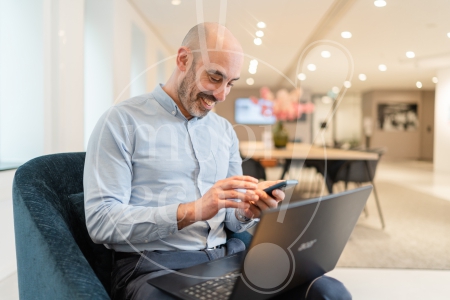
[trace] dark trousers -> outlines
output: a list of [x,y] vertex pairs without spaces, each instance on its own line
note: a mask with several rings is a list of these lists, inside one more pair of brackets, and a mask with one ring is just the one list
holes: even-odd
[[[175,256],[172,251],[146,251],[142,254],[116,260],[113,266],[112,281],[112,291],[111,295],[114,300],[131,299],[141,300],[142,299],[175,299],[174,297],[158,289],[147,283],[149,279],[167,274],[172,270],[177,270],[186,268],[232,254],[246,249],[241,241],[236,239],[230,239],[225,247],[213,250],[189,251],[177,251]],[[283,294],[277,296],[275,299],[338,299],[351,299],[351,295],[342,283],[330,277],[322,276],[310,283],[302,285]]]

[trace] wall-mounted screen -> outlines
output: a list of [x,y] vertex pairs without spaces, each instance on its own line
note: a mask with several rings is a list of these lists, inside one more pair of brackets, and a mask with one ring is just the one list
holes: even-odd
[[249,98],[238,98],[235,102],[235,119],[236,123],[242,124],[257,125],[270,125],[276,123],[276,117],[272,113],[273,107],[273,103],[274,102],[262,99],[257,100],[253,100]]

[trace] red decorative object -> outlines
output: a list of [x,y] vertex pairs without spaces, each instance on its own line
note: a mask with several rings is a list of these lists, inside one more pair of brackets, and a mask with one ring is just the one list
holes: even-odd
[[[273,107],[272,111],[265,105],[261,106],[261,114],[266,116],[271,113],[280,121],[293,121],[297,119],[301,118],[302,114],[311,114],[314,110],[314,104],[310,102],[304,103],[299,102],[302,95],[302,91],[300,88],[294,89],[290,92],[285,89],[281,89],[277,92],[275,97],[272,91],[267,87],[262,87],[260,90],[260,98],[273,102]],[[253,103],[258,104],[258,98],[253,96],[250,97]]]

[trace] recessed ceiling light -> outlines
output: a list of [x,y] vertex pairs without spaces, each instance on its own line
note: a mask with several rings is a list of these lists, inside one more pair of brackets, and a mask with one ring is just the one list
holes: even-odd
[[262,22],[258,22],[257,25],[258,28],[266,28],[266,24],[265,23],[261,21]]
[[438,78],[437,77],[433,77],[432,80],[433,83],[437,84],[438,82]]
[[387,66],[383,64],[380,64],[378,67],[379,70],[384,72],[385,71],[387,70]]
[[417,88],[420,88],[418,89],[422,88],[422,83],[419,81],[417,81],[416,84]]
[[365,74],[359,74],[358,76],[359,80],[364,81],[368,78],[367,77]]
[[378,7],[382,7],[386,6],[386,1],[382,0],[375,0],[374,3],[375,6]]
[[446,34],[448,35],[447,36],[450,38],[450,32]]
[[171,3],[173,5],[177,5],[181,4],[181,0],[172,0]]
[[350,81],[345,81],[344,84],[345,89],[346,88],[350,88],[352,85]]
[[331,53],[328,51],[323,51],[322,50],[321,55],[323,58],[327,58],[331,57]]
[[336,87],[334,87],[331,89],[334,94],[338,94],[340,91],[340,89],[339,88],[335,86]]
[[256,59],[251,59],[253,60],[250,60],[249,68],[248,70],[250,74],[255,74],[257,70],[258,62]]
[[263,37],[264,36],[264,32],[260,30],[259,29],[256,33],[256,36],[259,37]]
[[252,78],[247,78],[246,83],[249,85],[253,85],[254,83],[254,79]]
[[307,69],[311,71],[315,71],[316,69],[316,65],[312,64],[308,64],[307,67]]
[[350,32],[346,31],[342,32],[341,35],[342,37],[347,39],[352,37],[352,34]]
[[254,40],[254,44],[257,45],[261,45],[262,43],[262,42],[261,38],[255,38]]
[[415,53],[411,51],[407,51],[406,54],[407,57],[410,58],[414,58],[415,57]]
[[303,73],[299,73],[297,76],[297,78],[301,81],[307,80],[306,79],[306,75]]

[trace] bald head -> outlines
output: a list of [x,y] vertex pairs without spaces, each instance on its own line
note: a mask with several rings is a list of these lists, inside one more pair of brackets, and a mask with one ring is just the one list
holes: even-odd
[[197,56],[201,51],[212,50],[226,50],[235,52],[242,53],[242,48],[239,42],[229,30],[224,26],[217,23],[208,22],[198,24],[190,29],[183,40],[181,46],[187,47]]

